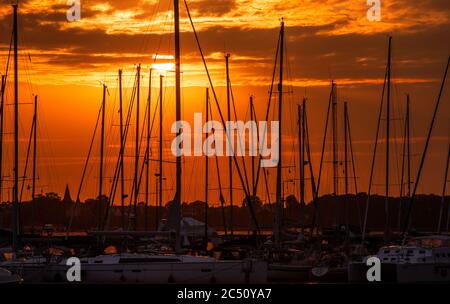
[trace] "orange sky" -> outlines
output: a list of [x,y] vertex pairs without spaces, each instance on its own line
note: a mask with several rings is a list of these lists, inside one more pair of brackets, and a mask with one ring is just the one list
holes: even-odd
[[[393,36],[393,117],[392,179],[394,184],[398,182],[401,147],[401,131],[404,115],[405,93],[411,94],[413,130],[413,180],[445,64],[450,52],[449,4],[447,0],[410,1],[406,0],[382,0],[382,18],[380,22],[368,22],[366,0],[285,1],[239,0],[193,1],[188,2],[221,104],[225,107],[224,52],[231,53],[230,68],[237,109],[241,119],[248,119],[248,98],[254,94],[258,117],[263,117],[267,103],[267,94],[281,16],[286,20],[287,50],[287,85],[292,86],[292,93],[285,95],[284,164],[293,165],[298,161],[296,135],[296,106],[303,96],[308,96],[308,114],[314,166],[317,172],[330,80],[335,79],[339,87],[339,120],[342,115],[342,101],[348,101],[355,149],[359,191],[367,191],[367,179],[386,58],[388,34]],[[142,109],[144,109],[148,90],[148,69],[152,63],[168,63],[173,52],[172,0],[134,0],[128,1],[82,0],[81,20],[73,23],[66,20],[66,1],[21,1],[19,22],[20,36],[21,101],[30,102],[33,94],[39,95],[39,184],[44,192],[50,191],[63,192],[66,182],[75,196],[101,100],[101,82],[110,88],[107,103],[106,176],[112,176],[118,147],[118,125],[117,69],[124,69],[125,99],[128,104],[136,64],[141,63],[143,68]],[[183,117],[191,121],[194,112],[204,111],[204,90],[207,80],[184,8],[181,4],[182,51]],[[424,193],[441,192],[450,117],[449,93],[447,88],[444,95],[422,181],[419,190]],[[185,158],[183,200],[203,199],[203,158]],[[5,72],[11,30],[11,8],[8,0],[2,0],[0,8],[0,71]],[[174,120],[173,75],[166,76],[164,132],[169,144],[172,137],[168,128]],[[12,107],[6,107],[5,138],[5,179],[12,177]],[[31,105],[21,105],[21,173],[23,170],[32,112]],[[96,196],[98,177],[98,159],[94,158],[88,172],[87,181],[81,199]],[[164,168],[167,175],[164,201],[173,197],[174,166],[168,163]],[[383,153],[377,159],[375,184],[383,183]],[[323,193],[330,192],[331,167],[325,163]],[[126,155],[133,155],[134,119],[132,121]],[[220,161],[222,183],[228,188],[225,159]],[[293,168],[284,172],[284,179],[297,178],[298,172]],[[132,177],[133,158],[128,157],[126,162],[128,179]],[[211,188],[217,188],[217,172],[211,170]],[[11,81],[6,91],[7,103],[12,101],[13,94]],[[298,188],[286,183],[286,192],[298,194]],[[157,96],[157,80],[154,76],[153,109]],[[275,172],[268,171],[273,193]],[[234,201],[242,201],[242,192],[235,191]],[[152,152],[157,153],[158,143],[152,140]],[[392,185],[392,195],[398,195],[398,186]],[[99,145],[95,144],[93,156],[98,157]],[[155,188],[155,178],[151,177],[150,192]],[[2,190],[3,198],[11,194],[8,188]],[[267,194],[260,190],[260,196],[266,201]],[[110,179],[105,179],[106,188],[109,192]],[[211,190],[211,197],[219,196],[216,190]],[[31,193],[25,187],[24,199]],[[161,59],[154,61],[154,54],[159,54]],[[383,191],[382,186],[376,186],[375,191]],[[157,171],[152,162],[152,174]],[[166,158],[172,158],[165,149]],[[156,127],[153,136],[159,133]]]

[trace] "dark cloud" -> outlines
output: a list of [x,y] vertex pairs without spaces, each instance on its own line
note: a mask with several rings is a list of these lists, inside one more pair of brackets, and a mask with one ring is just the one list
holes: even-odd
[[197,15],[202,16],[212,16],[216,17],[224,15],[231,12],[235,9],[237,5],[235,0],[217,0],[213,1],[207,0],[199,0],[195,1],[191,1],[188,3],[189,9]]
[[[145,60],[155,53],[172,53],[173,39],[170,29],[163,34],[158,34],[153,32],[136,34],[124,32],[108,34],[101,28],[65,28],[65,5],[56,4],[44,12],[29,12],[20,16],[21,38],[26,47],[35,50],[49,51],[65,49],[68,53],[63,55],[41,54],[41,61],[60,66],[66,65],[83,69],[94,67],[96,62],[100,65],[127,63]],[[287,51],[292,78],[328,80],[332,78],[361,79],[373,79],[382,77],[385,63],[388,33],[368,34],[349,34],[333,35],[325,34],[337,28],[343,27],[353,21],[351,19],[318,26],[291,26],[286,21]],[[231,52],[234,69],[245,76],[258,75],[270,75],[279,28],[247,28],[215,26],[201,28],[199,35],[205,54]],[[450,27],[446,25],[429,27],[423,31],[423,25],[417,25],[408,31],[394,31],[393,52],[396,76],[400,78],[435,79],[439,77],[440,65],[450,52]],[[130,8],[142,8],[145,13],[138,18],[146,18],[152,14],[159,4],[160,9],[167,9],[171,2],[141,4],[140,0],[126,1],[88,0],[83,2],[83,15],[87,18],[98,14],[95,5],[108,3],[110,7],[109,13]],[[199,16],[215,14],[220,16],[236,9],[235,1],[200,1],[189,1],[191,9]],[[193,33],[187,32],[181,35],[183,54],[189,57],[191,62],[201,63]],[[449,1],[429,0],[416,5],[436,9],[446,7]],[[0,33],[10,33],[11,21],[10,16],[6,15],[0,19]],[[9,45],[9,35],[0,35],[0,46],[5,50]],[[101,54],[134,54],[142,54],[142,58],[136,57],[105,56]],[[220,63],[221,58],[209,58],[208,63]],[[233,57],[242,58],[234,61]]]

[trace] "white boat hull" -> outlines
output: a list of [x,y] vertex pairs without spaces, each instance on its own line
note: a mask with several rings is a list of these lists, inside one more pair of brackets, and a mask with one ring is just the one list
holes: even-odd
[[[169,283],[192,284],[201,284],[218,283],[222,284],[251,283],[255,284],[260,283],[266,283],[267,277],[267,263],[258,261],[214,261],[216,262],[182,263],[161,262],[128,264],[81,264],[81,283],[94,284],[136,283],[145,284],[164,284]],[[63,264],[44,265],[40,264],[31,264],[16,264],[8,269],[15,273],[22,273],[25,282],[54,282],[67,283],[66,273],[70,267]]]

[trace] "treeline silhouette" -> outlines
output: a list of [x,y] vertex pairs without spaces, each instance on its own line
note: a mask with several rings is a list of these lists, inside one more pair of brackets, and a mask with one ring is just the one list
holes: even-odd
[[[28,201],[20,203],[20,216],[22,231],[30,231],[34,217],[34,227],[37,232],[47,224],[52,224],[57,231],[65,231],[72,214],[73,216],[72,231],[82,231],[98,229],[100,219],[104,218],[107,198],[103,198],[101,205],[99,199],[88,199],[84,202],[76,204],[70,199],[62,198],[55,193],[51,192],[44,195],[39,195],[34,202]],[[310,226],[312,222],[314,211],[317,215],[316,222],[319,227],[331,227],[337,224],[348,224],[359,228],[363,221],[367,197],[365,193],[354,195],[340,196],[326,195],[319,198],[316,205],[310,202],[302,206],[292,194],[285,199],[283,211],[283,224],[288,227]],[[442,201],[442,197],[434,195],[420,195],[416,197],[412,215],[411,228],[420,231],[436,231]],[[383,231],[385,223],[385,200],[384,196],[372,195],[369,202],[367,228],[373,231]],[[231,208],[226,205],[223,209],[216,201],[213,207],[208,207],[208,225],[218,230],[230,229]],[[252,199],[253,207],[259,227],[263,229],[271,229],[274,221],[275,204],[264,203],[257,197]],[[136,207],[136,230],[156,230],[156,209],[153,203],[146,208],[144,203],[140,202]],[[392,230],[397,230],[403,222],[409,202],[409,198],[389,198],[389,222]],[[254,226],[247,202],[243,201],[239,206],[233,205],[233,230],[251,230]],[[205,203],[200,201],[182,204],[182,213],[184,217],[191,217],[201,221],[205,221]],[[0,206],[0,228],[10,229],[12,220],[12,202],[2,202]],[[117,229],[122,227],[122,207],[116,203],[110,209],[110,217],[108,229]],[[444,203],[442,227],[446,227],[449,209],[450,197],[446,197]],[[166,219],[169,213],[170,202],[160,209],[160,219]],[[124,208],[126,222],[131,209],[127,204]]]

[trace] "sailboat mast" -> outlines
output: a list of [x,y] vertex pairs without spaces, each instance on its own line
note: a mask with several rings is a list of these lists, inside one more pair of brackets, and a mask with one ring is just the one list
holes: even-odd
[[99,193],[98,197],[99,201],[98,213],[99,219],[98,226],[100,230],[101,228],[102,211],[103,197],[103,173],[104,151],[104,137],[105,121],[105,117],[106,95],[106,85],[103,85],[102,111],[101,122],[100,148],[100,153],[99,176]]
[[444,74],[437,99],[434,110],[433,115],[430,126],[428,132],[425,144],[420,163],[418,168],[418,172],[414,183],[414,187],[410,197],[410,199],[407,210],[406,219],[404,224],[402,234],[403,242],[404,244],[406,234],[410,224],[412,208],[415,201],[416,192],[418,187],[425,160],[433,130],[434,125],[438,111],[446,81],[449,67],[450,63],[450,58],[449,56],[446,66]]
[[274,228],[275,236],[275,241],[277,245],[280,245],[281,239],[281,230],[282,212],[283,208],[282,203],[282,187],[281,182],[282,174],[282,131],[281,133],[282,126],[282,111],[283,89],[283,69],[284,41],[284,22],[282,19],[281,24],[280,39],[279,74],[278,95],[279,99],[278,106],[278,119],[279,123],[278,138],[279,142],[278,149],[277,180],[276,185],[276,206],[275,229]]
[[34,128],[33,141],[33,158],[32,179],[32,225],[31,230],[33,234],[34,232],[35,221],[36,203],[35,199],[36,181],[36,177],[37,145],[37,128],[38,106],[38,97],[39,96],[35,95],[34,106],[34,113],[33,124]]
[[331,109],[332,129],[332,154],[333,160],[332,158],[333,170],[333,194],[335,202],[335,225],[338,225],[340,221],[340,208],[339,203],[337,197],[339,190],[339,170],[338,165],[339,167],[338,158],[338,130],[337,123],[338,125],[337,112],[337,88],[336,83],[332,80],[331,97],[332,105]]
[[406,138],[407,142],[407,176],[408,180],[407,181],[407,186],[408,192],[407,194],[409,198],[411,194],[411,164],[410,143],[410,97],[408,93],[407,97],[406,120],[406,124],[407,130],[406,128],[407,136]]
[[[176,104],[176,118],[177,124],[181,122],[181,98],[180,55],[180,39],[179,16],[179,0],[174,0],[174,14],[175,36],[175,82]],[[176,235],[175,250],[179,251],[181,245],[180,232],[181,210],[181,179],[182,175],[181,160],[181,156],[177,154],[176,159],[176,190],[174,204],[173,203],[177,217],[175,224]],[[181,128],[177,128],[177,132],[176,136],[177,140],[177,147],[179,147],[180,142]]]
[[337,140],[337,98],[336,85],[333,80],[332,83],[332,145],[333,167],[333,191],[335,196],[338,195],[338,164],[337,155],[338,151]]
[[149,86],[148,90],[147,111],[147,131],[146,150],[146,154],[145,152],[146,157],[145,162],[146,170],[146,174],[145,197],[145,230],[149,229],[148,228],[148,216],[149,194],[149,189],[150,159],[149,161],[150,155],[150,139],[151,133],[150,135],[151,129],[151,99],[152,77],[152,70],[150,67],[149,74]]
[[122,229],[125,229],[125,207],[124,202],[125,196],[124,191],[125,187],[124,182],[124,137],[123,114],[123,106],[122,83],[122,70],[119,70],[119,101],[120,123],[120,172],[121,194],[121,219]]
[[299,180],[300,184],[300,201],[301,215],[300,213],[301,220],[300,224],[303,232],[304,224],[304,211],[303,207],[305,204],[305,174],[304,170],[305,162],[305,127],[304,112],[304,108],[307,100],[303,97],[302,105],[298,105],[298,119],[299,129],[298,133],[299,151],[299,172],[300,176]]
[[347,115],[348,113],[347,102],[344,102],[344,172],[345,178],[344,176],[345,184],[345,195],[348,195],[348,144],[348,132]]
[[13,4],[13,30],[14,52],[14,162],[13,166],[14,176],[13,199],[12,205],[13,213],[12,227],[13,229],[13,244],[12,242],[13,251],[16,252],[18,243],[18,231],[19,227],[18,206],[19,199],[18,195],[19,183],[19,144],[19,116],[18,107],[19,109],[18,96],[19,92],[18,87],[18,16],[17,14],[18,4]]
[[316,216],[318,212],[318,205],[317,200],[318,192],[315,180],[312,162],[309,135],[309,130],[307,117],[306,102],[303,105],[303,118],[305,127],[304,138],[306,148],[306,151],[310,176],[312,194],[313,212],[313,218],[311,224],[311,228],[310,235],[312,236],[314,232]]
[[141,68],[140,63],[137,68],[137,81],[136,98],[137,96],[136,103],[136,111],[135,144],[135,161],[134,166],[135,164],[134,173],[134,196],[133,227],[136,231],[137,225],[137,207],[139,191],[138,173],[139,161],[139,134],[140,112],[140,76]]
[[[398,229],[401,233],[401,225],[403,202],[404,199],[405,183],[407,184],[408,193],[406,194],[409,198],[411,182],[410,181],[410,166],[409,143],[409,94],[406,94],[406,109],[404,129],[403,137],[402,158],[400,186],[400,199],[398,211]],[[406,158],[407,174],[407,178],[406,182],[404,182],[405,170],[405,160]]]
[[1,80],[1,92],[0,99],[1,97],[0,104],[0,202],[2,202],[2,198],[3,166],[3,137],[4,117],[4,93],[6,89],[6,75],[2,75]]
[[[204,226],[205,250],[208,250],[208,179],[209,171],[208,150],[208,145],[206,145],[205,158],[205,200],[204,221]],[[206,106],[206,122],[208,122],[209,118],[209,90],[210,89],[206,88],[206,102],[205,100]]]
[[389,164],[390,156],[389,158],[390,146],[390,108],[391,74],[391,47],[392,37],[389,37],[388,61],[387,78],[387,93],[386,116],[386,164],[385,175],[386,173],[385,180],[385,239],[389,239]]
[[344,176],[345,186],[345,212],[346,230],[348,234],[348,230],[349,226],[349,200],[348,196],[349,192],[348,190],[349,186],[348,179],[348,118],[348,107],[347,102],[344,102],[344,172],[345,178]]
[[[233,165],[232,167],[233,160],[231,154],[228,158],[229,183],[230,205],[230,232],[232,236],[233,234],[233,181],[232,177],[233,175]],[[228,52],[225,56],[226,64],[226,77],[227,99],[227,109],[228,121],[231,121],[231,109],[230,92],[231,88],[230,87],[229,66],[229,61],[230,55]]]
[[159,189],[158,193],[159,199],[158,197],[158,202],[157,215],[158,213],[157,224],[160,219],[159,218],[159,217],[162,206],[162,192],[163,170],[163,127],[162,123],[163,119],[163,75],[160,75],[160,91],[159,96],[160,94],[159,107],[159,177],[158,175],[159,183],[158,185]]
[[446,163],[444,177],[442,193],[441,200],[441,205],[439,217],[437,230],[437,234],[440,234],[441,232],[441,227],[446,197],[445,198],[446,193],[446,189],[447,183],[448,173],[450,161],[450,143],[449,143]]

